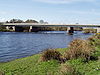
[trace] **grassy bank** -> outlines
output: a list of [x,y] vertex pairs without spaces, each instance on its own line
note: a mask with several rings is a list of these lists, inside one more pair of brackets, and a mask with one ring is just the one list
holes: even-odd
[[[92,37],[88,40],[91,40],[91,45],[92,43],[94,47],[95,46],[96,51],[94,55],[92,55],[98,57],[98,59],[96,60],[89,60],[88,62],[84,62],[82,58],[72,59],[68,60],[63,63],[59,63],[59,61],[55,60],[51,59],[53,60],[44,61],[40,61],[40,59],[42,55],[42,53],[31,56],[25,58],[17,59],[13,61],[5,63],[0,63],[0,71],[1,73],[5,73],[5,75],[100,75],[100,39],[95,38],[97,36],[93,37]],[[63,56],[64,54],[64,53],[70,49],[66,48],[59,48],[61,49],[56,49],[56,51],[59,51]],[[65,73],[68,72],[70,73]]]

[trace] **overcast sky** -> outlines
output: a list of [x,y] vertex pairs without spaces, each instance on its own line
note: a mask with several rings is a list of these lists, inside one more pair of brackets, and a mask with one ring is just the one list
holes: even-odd
[[49,22],[50,23],[69,24],[73,24],[77,23],[84,24],[82,23],[87,24],[100,24],[100,0],[0,0],[0,21],[4,21],[9,20],[13,18],[25,20],[28,19],[34,19],[38,21],[42,19]]

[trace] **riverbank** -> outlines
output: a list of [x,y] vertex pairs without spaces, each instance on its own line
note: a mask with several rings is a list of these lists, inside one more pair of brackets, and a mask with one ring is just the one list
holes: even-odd
[[[81,59],[73,59],[69,60],[64,63],[60,64],[62,63],[60,63],[56,60],[52,60],[41,62],[39,60],[42,54],[40,54],[42,53],[31,56],[25,58],[17,59],[13,61],[5,63],[0,63],[0,70],[3,74],[4,71],[5,75],[61,75],[61,69],[62,67],[62,71],[67,70],[66,67],[67,67],[72,70],[74,69],[71,69],[70,65],[71,66],[74,68],[75,68],[75,72],[77,72],[77,74],[75,75],[99,75],[100,73],[100,42],[99,44],[100,40],[100,39],[95,39],[95,42],[91,37],[90,40],[92,40],[92,44],[95,45],[96,52],[95,56],[98,56],[98,60],[91,60],[88,62],[83,62],[83,60]],[[58,51],[63,55],[66,50],[67,52],[68,48],[60,48],[55,50]],[[66,72],[62,74],[63,75],[67,74],[66,73]],[[69,64],[70,66],[68,66]]]

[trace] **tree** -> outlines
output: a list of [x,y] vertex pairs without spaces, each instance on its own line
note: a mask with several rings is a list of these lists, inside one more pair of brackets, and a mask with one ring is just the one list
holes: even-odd
[[39,23],[43,24],[44,22],[44,20],[40,20]]
[[38,23],[38,21],[30,19],[29,19],[24,22],[26,23]]
[[6,21],[6,23],[9,23],[9,21]]
[[19,19],[18,18],[17,23],[24,23],[24,21]]
[[15,23],[16,21],[16,19],[12,19],[8,22],[11,23]]
[[78,24],[80,23],[75,23]]
[[11,23],[23,23],[25,21],[18,19],[12,19],[8,22]]

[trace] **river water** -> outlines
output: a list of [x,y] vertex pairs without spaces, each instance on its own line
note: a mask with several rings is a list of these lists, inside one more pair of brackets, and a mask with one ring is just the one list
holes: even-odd
[[15,59],[24,57],[32,55],[40,52],[48,48],[66,48],[70,42],[71,41],[76,38],[80,38],[85,39],[93,35],[94,34],[85,34],[81,32],[77,31],[74,35],[68,35],[67,32],[63,31],[43,31],[45,32],[40,32],[36,33],[32,32],[33,33],[15,32],[0,32],[0,62],[5,62],[10,61]]

